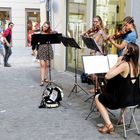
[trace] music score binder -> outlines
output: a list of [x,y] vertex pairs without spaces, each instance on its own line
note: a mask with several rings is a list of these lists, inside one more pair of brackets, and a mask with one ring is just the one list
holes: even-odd
[[62,42],[65,47],[71,47],[77,49],[81,49],[77,42],[76,42],[74,38],[72,38],[61,36],[63,37],[60,37],[61,42]]
[[99,56],[82,56],[84,69],[85,73],[89,74],[98,73],[105,73],[117,62],[118,58],[119,57],[115,54],[109,54],[106,56],[101,56],[103,55]]
[[102,54],[103,54],[101,47],[98,45],[94,39],[89,37],[81,36],[82,39],[84,43],[87,47],[87,48],[98,51]]
[[55,34],[33,34],[32,37],[31,45],[35,45],[46,44],[57,44],[61,43],[61,38],[62,34],[61,33],[57,33]]

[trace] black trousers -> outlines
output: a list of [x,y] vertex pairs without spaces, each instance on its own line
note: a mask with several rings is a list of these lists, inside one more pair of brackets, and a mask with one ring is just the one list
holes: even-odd
[[8,62],[8,60],[10,56],[12,53],[11,47],[9,47],[6,45],[4,46],[5,50],[5,55],[4,60],[4,64],[7,64]]

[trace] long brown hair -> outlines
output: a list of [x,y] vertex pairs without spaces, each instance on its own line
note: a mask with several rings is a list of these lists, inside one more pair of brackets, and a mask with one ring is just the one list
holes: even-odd
[[123,21],[127,23],[132,24],[135,30],[137,37],[138,39],[138,35],[135,23],[134,24],[134,19],[132,17],[128,16],[126,17],[125,17]]
[[52,30],[50,26],[50,22],[49,21],[45,21],[47,22],[44,22],[41,28],[41,33],[43,30],[43,26],[46,24],[49,26],[47,30],[44,32],[49,34],[53,31]]
[[128,51],[127,54],[126,54],[123,56],[127,58],[126,61],[131,62],[131,63],[133,67],[133,72],[135,76],[137,76],[139,69],[139,61],[138,63],[139,57],[139,46],[137,44],[130,42],[132,43],[128,43],[127,47]]

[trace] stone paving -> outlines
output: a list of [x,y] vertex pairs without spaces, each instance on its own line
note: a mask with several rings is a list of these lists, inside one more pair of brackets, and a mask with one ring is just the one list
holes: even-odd
[[[100,134],[97,129],[97,123],[104,123],[98,112],[93,112],[87,120],[85,119],[89,112],[91,104],[91,100],[85,101],[91,94],[88,95],[83,91],[76,93],[72,93],[70,97],[68,97],[74,85],[74,74],[69,72],[60,72],[52,69],[52,80],[55,80],[56,83],[63,87],[64,97],[61,103],[60,107],[52,109],[39,109],[38,107],[40,103],[42,93],[45,87],[39,87],[39,64],[33,61],[33,56],[31,56],[31,48],[13,48],[13,53],[9,61],[13,67],[8,68],[1,65],[0,68],[0,131],[0,140],[113,140],[111,139],[123,140],[124,133],[122,127],[116,127],[114,135],[105,134],[107,135]],[[128,133],[128,139],[132,140],[136,140],[140,139],[135,130]],[[88,91],[91,85],[84,84],[80,83],[80,79],[78,75],[78,82],[81,86],[83,88]],[[140,128],[140,120],[139,113],[140,115],[140,110],[138,109],[135,114],[139,128]],[[119,110],[114,111],[110,111],[117,116],[112,118],[115,123],[119,114]]]

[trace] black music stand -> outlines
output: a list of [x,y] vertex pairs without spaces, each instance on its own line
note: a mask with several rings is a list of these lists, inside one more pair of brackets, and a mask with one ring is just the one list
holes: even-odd
[[78,87],[82,90],[87,94],[89,93],[85,90],[78,84],[77,79],[77,49],[81,49],[77,43],[74,38],[65,37],[61,37],[61,40],[64,46],[66,47],[70,47],[75,48],[75,53],[74,58],[75,56],[74,60],[75,64],[75,82],[73,87],[69,95],[68,96],[69,98],[72,93],[73,92],[78,93],[78,92],[77,88],[78,90],[77,86]]
[[[86,37],[82,35],[81,37],[84,43],[87,47],[87,48],[98,51],[99,52],[102,54],[103,54],[102,50],[101,50],[94,39],[89,37]],[[95,96],[93,94],[92,96],[85,100],[85,102],[92,98],[93,97]]]
[[98,51],[102,54],[103,54],[102,50],[99,48],[97,44],[93,38],[85,37],[86,36],[81,36],[82,39],[84,43],[87,47],[87,48]]
[[[54,34],[33,34],[32,37],[31,45],[35,45],[48,44],[57,44],[61,43],[61,40],[60,39],[62,35],[61,33],[58,33]],[[54,85],[58,85],[56,83],[52,82],[51,73],[51,60],[50,59],[52,58],[49,58],[49,80],[47,86],[51,85],[53,83]]]

